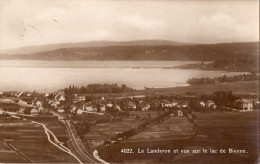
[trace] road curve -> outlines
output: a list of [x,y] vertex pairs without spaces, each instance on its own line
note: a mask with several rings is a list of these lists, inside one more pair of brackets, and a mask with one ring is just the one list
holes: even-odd
[[[64,143],[60,142],[52,131],[48,128],[47,127],[45,124],[39,122],[33,121],[31,121],[32,123],[40,125],[43,127],[44,131],[47,136],[49,142],[56,147],[61,150],[65,152],[75,158],[80,164],[84,164],[84,162],[83,162],[73,153],[65,146],[64,147]],[[22,117],[17,116],[15,113],[7,112],[8,113],[13,117],[16,118],[20,119]],[[51,137],[53,137],[54,141],[52,141]],[[24,118],[23,118],[23,120],[28,120]]]

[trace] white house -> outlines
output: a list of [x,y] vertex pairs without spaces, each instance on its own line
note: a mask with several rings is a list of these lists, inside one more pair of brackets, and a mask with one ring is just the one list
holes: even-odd
[[238,99],[240,100],[236,100],[235,103],[235,108],[237,108],[239,110],[248,111],[252,111],[253,109],[253,102],[249,100],[245,99]]
[[207,104],[203,101],[199,101],[201,102],[199,103],[201,107],[205,107],[206,105]]
[[114,108],[119,111],[121,111],[121,107],[119,105],[115,105],[115,107]]
[[135,111],[136,107],[136,104],[133,102],[129,101],[127,104],[129,109],[134,109]]
[[59,107],[57,111],[57,112],[62,113],[66,112],[65,111],[62,107]]
[[33,115],[39,115],[39,111],[35,108],[34,108],[30,110],[30,114]]
[[83,111],[92,112],[96,112],[97,111],[97,107],[93,105],[92,104],[90,101],[89,103],[85,103],[83,106]]
[[105,105],[101,105],[100,107],[100,111],[103,112],[107,111],[106,110],[106,106]]
[[57,108],[58,104],[56,102],[52,102],[51,105],[52,107]]
[[55,100],[61,101],[65,101],[65,99],[64,95],[58,94],[55,96]]
[[36,104],[36,106],[41,107],[42,106],[42,102],[41,101],[37,101]]
[[85,96],[78,96],[78,101],[86,101],[86,100]]
[[106,106],[111,108],[113,105],[111,102],[108,102],[106,105]]
[[177,111],[178,115],[179,116],[183,116],[183,112],[180,110]]
[[150,104],[147,104],[143,106],[141,110],[144,111],[148,111],[150,108],[151,107]]
[[18,112],[18,113],[23,114],[24,114],[25,110],[24,108],[20,108]]
[[82,109],[78,109],[77,111],[77,115],[82,115],[83,111]]
[[214,101],[210,100],[206,101],[206,107],[216,109],[217,106],[216,105]]

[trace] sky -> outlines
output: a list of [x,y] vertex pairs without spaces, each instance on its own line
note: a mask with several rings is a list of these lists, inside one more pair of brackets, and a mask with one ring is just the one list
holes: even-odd
[[192,43],[209,43],[236,42],[259,41],[259,0],[161,0],[67,0],[0,0],[0,50],[26,46],[59,43],[80,42],[98,40],[122,41],[133,40],[158,39]]

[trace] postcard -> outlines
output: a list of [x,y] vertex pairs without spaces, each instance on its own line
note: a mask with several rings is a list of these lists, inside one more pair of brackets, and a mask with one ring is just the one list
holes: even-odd
[[223,0],[217,1],[201,0],[72,0],[0,0],[0,163],[103,163],[108,164],[119,163],[148,164],[152,163],[197,164],[255,164],[260,162],[259,153],[259,6],[259,0]]

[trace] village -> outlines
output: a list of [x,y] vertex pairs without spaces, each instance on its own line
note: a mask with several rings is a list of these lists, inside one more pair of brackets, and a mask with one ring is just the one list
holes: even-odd
[[[0,92],[1,103],[0,108],[2,114],[4,110],[15,112],[21,114],[40,115],[49,114],[51,110],[61,113],[73,115],[83,115],[89,113],[97,114],[101,115],[107,112],[110,113],[132,111],[168,111],[173,110],[204,111],[202,112],[209,111],[223,110],[233,112],[244,112],[251,111],[255,109],[259,109],[259,100],[256,98],[241,98],[237,97],[231,102],[223,104],[224,100],[219,104],[213,100],[204,96],[198,97],[186,95],[177,95],[150,97],[143,96],[121,97],[108,98],[93,96],[86,96],[83,94],[74,94],[69,96],[64,93],[64,91],[60,90],[61,91],[50,93],[22,92]],[[9,104],[6,109],[4,104]],[[223,92],[224,95],[227,92]]]

